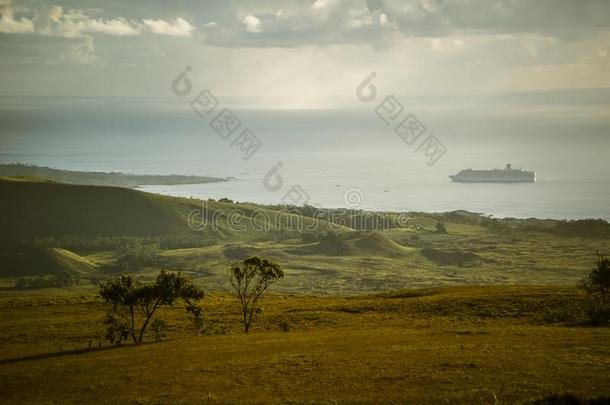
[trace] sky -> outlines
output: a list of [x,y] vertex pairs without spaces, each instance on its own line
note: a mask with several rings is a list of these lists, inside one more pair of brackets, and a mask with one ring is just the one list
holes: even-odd
[[383,92],[412,97],[461,96],[580,89],[610,88],[610,1],[604,0],[367,0],[160,1],[61,1],[0,0],[0,96],[27,95],[102,97],[172,97],[170,82],[187,66],[191,67],[190,77],[195,86],[210,89],[219,96],[247,101],[263,107],[324,108],[344,102],[355,102],[355,89],[371,72],[375,72],[375,83]]

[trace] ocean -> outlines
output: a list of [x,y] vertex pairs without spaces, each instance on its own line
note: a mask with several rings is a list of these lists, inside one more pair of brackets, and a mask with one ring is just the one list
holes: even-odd
[[[20,162],[72,170],[109,171],[143,174],[185,174],[233,177],[232,181],[209,184],[141,187],[143,191],[189,197],[222,198],[268,204],[287,202],[306,203],[321,207],[346,207],[369,210],[441,212],[462,209],[500,217],[569,219],[586,218],[610,219],[610,172],[608,162],[610,147],[610,91],[577,91],[494,96],[425,98],[401,98],[406,114],[413,114],[427,129],[417,142],[410,146],[394,132],[395,122],[386,124],[375,111],[375,107],[364,104],[333,109],[303,110],[262,109],[253,104],[231,100],[225,105],[242,124],[234,134],[225,139],[214,131],[210,124],[213,116],[202,118],[191,109],[187,100],[176,98],[147,99],[121,98],[90,99],[35,97],[0,97],[0,162]],[[462,169],[503,167],[507,164],[537,172],[537,182],[520,184],[474,184],[452,183],[447,176]],[[433,165],[418,145],[429,135],[434,135],[446,151]],[[244,128],[260,140],[261,146],[247,159],[236,139]]]

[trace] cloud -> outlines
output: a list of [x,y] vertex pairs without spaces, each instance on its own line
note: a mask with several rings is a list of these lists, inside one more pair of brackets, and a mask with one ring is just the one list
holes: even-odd
[[99,60],[95,53],[95,41],[98,36],[135,37],[147,34],[161,35],[173,37],[190,37],[194,32],[196,28],[180,16],[174,19],[152,19],[144,18],[140,20],[121,17],[102,18],[94,15],[104,11],[95,9],[66,9],[58,5],[16,6],[9,0],[0,0],[0,33],[7,34],[31,34],[44,37],[65,39],[64,49],[57,52],[51,58],[47,58],[44,62],[53,64],[60,63],[92,64]]
[[95,54],[95,47],[93,39],[89,36],[83,38],[82,42],[73,45],[65,52],[59,57],[59,62],[67,62],[79,64],[91,64],[95,62],[98,58]]
[[160,19],[155,20],[151,19],[144,19],[143,23],[152,33],[160,35],[165,35],[177,37],[187,37],[191,36],[195,29],[191,24],[182,18],[178,17],[173,22]]
[[[586,36],[589,31],[610,31],[610,0],[584,0],[577,3],[572,0],[541,0],[531,1],[509,0],[466,0],[455,2],[440,0],[316,0],[310,3],[300,2],[287,3],[270,1],[249,3],[249,10],[245,13],[239,8],[228,3],[225,7],[234,12],[225,14],[226,18],[214,27],[203,26],[203,30],[209,43],[217,46],[236,47],[284,47],[312,45],[375,43],[403,38],[414,38],[446,37],[458,35],[534,34],[569,39]],[[281,6],[282,13],[274,12]]]
[[76,9],[65,10],[62,6],[48,6],[44,5],[31,9],[20,7],[22,13],[26,12],[30,15],[15,18],[16,9],[8,1],[0,10],[1,15],[0,24],[0,32],[13,34],[28,33],[69,38],[83,38],[95,34],[101,34],[115,36],[135,36],[148,32],[159,35],[165,35],[175,37],[187,37],[192,35],[196,28],[180,16],[171,20],[145,18],[140,21],[121,17],[109,18],[94,18],[85,11]]
[[61,6],[53,6],[48,12],[46,16],[39,16],[35,19],[37,32],[44,35],[59,36],[68,38],[83,37],[88,35],[97,33],[118,36],[126,36],[139,35],[139,28],[136,24],[120,17],[112,19],[99,19],[91,18],[82,12],[77,10],[70,10],[66,13]]
[[3,33],[13,34],[18,33],[29,33],[34,31],[34,27],[32,21],[28,19],[24,18],[15,19],[14,15],[15,11],[13,7],[9,3],[4,7],[0,10],[1,17],[0,20],[0,32]]
[[261,20],[255,16],[251,14],[249,14],[242,20],[242,24],[244,25],[246,31],[253,33],[256,33],[261,32]]

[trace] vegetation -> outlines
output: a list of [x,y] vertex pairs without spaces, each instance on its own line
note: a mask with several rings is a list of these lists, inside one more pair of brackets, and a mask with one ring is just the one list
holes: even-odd
[[142,270],[144,266],[154,264],[160,253],[160,247],[156,244],[152,243],[147,245],[136,240],[121,246],[117,252],[117,257],[116,264],[120,270],[124,272],[131,271],[137,271]]
[[32,277],[23,277],[18,279],[14,287],[16,289],[25,289],[44,288],[55,287],[60,288],[73,287],[81,285],[81,280],[78,275],[74,275],[67,271],[58,274]]
[[170,234],[171,235],[137,237],[139,236],[103,236],[87,237],[66,235],[58,238],[51,237],[43,238],[35,238],[32,243],[35,247],[49,248],[56,247],[83,253],[105,251],[119,251],[126,246],[139,245],[154,245],[164,250],[171,249],[201,247],[213,245],[216,241],[196,235],[180,235]]
[[444,223],[442,222],[438,222],[436,225],[436,232],[440,234],[446,234],[448,233]]
[[230,282],[240,302],[243,319],[244,332],[248,332],[254,316],[257,310],[257,302],[265,291],[275,282],[284,277],[284,273],[280,265],[270,260],[254,256],[244,260],[242,264],[233,266],[230,271]]
[[[0,391],[3,403],[150,403],[242,402],[349,403],[355,402],[400,403],[523,403],[569,392],[580,399],[610,396],[610,345],[610,328],[591,328],[547,320],[557,308],[581,303],[585,292],[575,287],[539,286],[472,286],[462,287],[397,290],[377,295],[360,295],[355,297],[265,294],[265,308],[246,335],[240,322],[242,315],[232,293],[207,293],[205,301],[205,335],[192,336],[192,323],[184,314],[184,304],[160,308],[154,319],[164,319],[168,325],[159,336],[160,343],[112,348],[98,332],[102,326],[100,316],[107,307],[95,294],[64,292],[0,295]],[[152,322],[148,339],[155,340]]]
[[14,163],[13,164],[0,164],[0,176],[23,176],[31,178],[37,178],[46,179],[57,182],[72,184],[105,186],[126,187],[133,188],[144,185],[161,185],[194,184],[226,181],[226,179],[214,177],[176,175],[141,175],[127,174],[115,172],[108,173],[102,172],[88,172],[63,170],[24,164]]
[[[76,185],[30,181],[15,181],[0,177],[0,212],[4,213],[0,219],[0,226],[4,230],[0,235],[0,247],[12,248],[36,240],[72,240],[77,244],[84,240],[102,240],[106,238],[137,237],[144,238],[157,238],[167,241],[167,247],[175,247],[183,241],[192,246],[209,245],[211,241],[226,240],[284,239],[297,237],[303,229],[314,229],[318,232],[328,231],[332,225],[326,222],[285,212],[271,210],[250,204],[236,204],[228,202],[216,202],[164,196],[122,188]],[[209,225],[198,228],[200,224]]]
[[593,238],[610,238],[610,225],[607,221],[599,219],[583,219],[581,220],[560,221],[557,225],[555,233],[566,236],[577,236]]
[[[113,344],[119,345],[130,336],[135,344],[142,343],[148,325],[158,309],[164,306],[172,306],[180,299],[186,303],[186,310],[198,317],[201,313],[196,303],[204,297],[204,292],[192,283],[190,279],[179,273],[169,273],[162,270],[153,284],[143,284],[139,283],[129,276],[122,276],[115,280],[108,281],[100,286],[100,296],[107,302],[112,303],[112,312],[108,314],[105,323],[107,327],[105,337]],[[141,327],[135,324],[138,312],[142,319]],[[159,322],[155,328],[159,335]]]
[[583,284],[587,292],[587,304],[588,314],[591,322],[601,325],[610,323],[610,259],[600,254],[597,259],[597,266],[586,277]]
[[[101,398],[116,403],[199,402],[202,395],[191,387],[205,387],[204,397],[212,401],[315,402],[517,403],[547,398],[589,398],[609,394],[609,328],[583,328],[584,323],[608,324],[609,259],[601,255],[593,272],[590,268],[592,251],[610,252],[606,221],[599,220],[561,221],[530,219],[496,219],[463,211],[447,213],[367,213],[356,210],[319,210],[312,207],[260,206],[228,200],[207,201],[159,196],[121,188],[67,185],[29,178],[0,178],[0,379],[0,395],[4,402],[96,402]],[[212,225],[195,231],[190,221],[193,213]],[[114,348],[126,342],[156,341],[160,344],[133,347]],[[230,270],[232,294],[226,294],[228,265],[239,260]],[[206,288],[205,318],[200,285]],[[586,275],[584,289],[574,287]],[[124,372],[116,374],[116,364],[124,365]],[[280,295],[267,293],[271,284]],[[123,390],[127,378],[133,390]],[[259,307],[264,296],[266,312]]]

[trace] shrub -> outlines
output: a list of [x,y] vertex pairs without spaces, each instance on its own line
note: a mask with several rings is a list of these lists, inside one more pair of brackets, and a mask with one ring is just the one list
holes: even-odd
[[165,329],[166,331],[167,326],[167,322],[161,319],[156,319],[151,323],[151,328],[153,332],[154,340],[156,342],[158,342],[166,338]]
[[104,337],[109,341],[111,345],[119,346],[128,339],[131,331],[128,323],[125,318],[121,317],[115,313],[108,313],[104,321],[104,325],[106,325],[106,328]]
[[587,293],[586,298],[587,310],[590,321],[595,324],[607,324],[610,320],[610,259],[600,254],[597,258],[596,268],[587,275],[583,281],[583,285]]
[[437,222],[436,227],[436,233],[445,234],[447,234],[447,230],[445,224],[442,222]]

